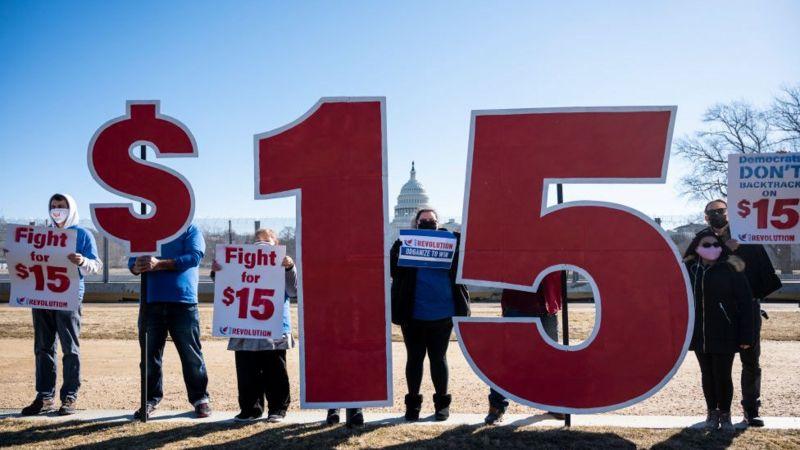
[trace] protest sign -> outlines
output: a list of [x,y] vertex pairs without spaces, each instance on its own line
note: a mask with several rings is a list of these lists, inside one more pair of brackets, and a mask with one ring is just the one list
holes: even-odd
[[300,403],[303,408],[326,408],[388,406],[392,404],[391,339],[389,293],[387,178],[386,169],[385,98],[348,97],[344,98],[323,98],[304,115],[290,124],[255,136],[255,197],[259,199],[293,197],[296,201],[298,289],[300,341]]
[[[548,206],[548,188],[555,183],[618,183],[665,182],[675,107],[622,107],[614,108],[568,108],[473,111],[465,191],[461,254],[458,283],[535,292],[546,274],[570,269],[583,273],[592,287],[597,311],[594,329],[586,341],[568,348],[549,339],[537,318],[454,318],[455,330],[468,361],[479,377],[501,394],[518,402],[549,411],[583,413],[607,411],[636,403],[656,393],[674,374],[685,356],[690,341],[694,308],[687,274],[676,247],[656,223],[634,209],[609,203],[582,201]],[[513,216],[513,221],[497,220]]]
[[6,257],[11,282],[10,305],[16,307],[27,307],[41,309],[75,311],[80,307],[79,290],[80,286],[78,268],[66,257],[76,251],[77,231],[69,229],[15,225],[8,228],[5,244],[7,251]]
[[398,262],[398,266],[439,269],[447,269],[451,267],[456,248],[457,242],[454,234],[444,230],[400,230],[399,237],[401,244]]
[[282,264],[287,249],[283,246],[255,245],[232,245],[218,244],[216,248],[215,259],[223,268],[215,273],[214,310],[212,332],[214,336],[245,338],[266,338],[279,339],[282,335],[285,283],[285,270]]
[[132,150],[138,146],[145,145],[154,149],[158,157],[197,157],[196,143],[188,128],[175,119],[161,114],[159,101],[128,101],[126,107],[128,114],[111,120],[100,127],[95,133],[88,146],[88,166],[93,177],[100,185],[110,192],[149,204],[150,213],[137,215],[131,203],[90,204],[93,221],[98,230],[119,243],[133,256],[161,255],[161,246],[179,236],[189,227],[194,213],[194,197],[189,181],[179,173],[167,167],[133,157]]
[[728,214],[731,230],[731,237],[741,243],[784,244],[796,244],[800,243],[800,170],[800,153],[765,153],[763,154],[731,154],[728,159]]

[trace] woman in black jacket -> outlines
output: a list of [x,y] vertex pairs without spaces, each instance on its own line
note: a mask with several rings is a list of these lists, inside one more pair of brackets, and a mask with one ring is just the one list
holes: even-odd
[[752,345],[754,340],[752,299],[742,260],[732,254],[719,237],[710,231],[698,233],[687,249],[684,260],[689,273],[695,301],[695,314],[694,331],[690,347],[696,354],[702,374],[702,385],[708,411],[706,426],[713,430],[733,431],[730,413],[733,391],[731,372],[735,353]]
[[[392,314],[392,322],[401,326],[407,354],[406,374],[408,393],[405,397],[406,410],[405,417],[408,421],[418,421],[423,397],[419,393],[422,380],[424,359],[427,352],[429,358],[431,377],[435,388],[434,403],[436,420],[447,420],[452,396],[448,392],[448,368],[446,354],[453,325],[452,316],[469,316],[469,295],[466,287],[455,282],[458,263],[458,233],[454,233],[457,239],[456,249],[450,269],[421,269],[398,266],[401,243],[398,239],[390,251]],[[430,209],[419,210],[412,224],[412,228],[437,230],[438,220],[435,211]]]

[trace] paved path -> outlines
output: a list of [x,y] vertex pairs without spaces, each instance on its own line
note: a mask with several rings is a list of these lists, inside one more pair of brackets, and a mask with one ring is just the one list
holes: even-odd
[[[632,416],[599,414],[601,415],[572,415],[572,425],[579,427],[607,427],[655,429],[701,427],[704,417],[696,416]],[[11,418],[25,420],[45,420],[62,422],[71,420],[109,422],[132,420],[131,410],[82,410],[72,416],[60,416],[51,414],[29,417],[21,417],[18,410],[0,409],[0,419]],[[232,420],[236,412],[228,411],[215,411],[210,418],[200,419],[193,418],[193,412],[169,411],[157,410],[150,420],[156,422],[220,423]],[[550,415],[529,416],[525,415],[506,415],[503,426],[560,427],[565,422],[553,419]],[[442,425],[446,426],[483,425],[484,414],[454,414],[446,422],[435,422],[431,416],[408,426],[421,426]],[[320,422],[324,420],[324,410],[314,411],[290,412],[283,423],[304,424]],[[773,429],[800,430],[800,417],[765,417],[765,428]],[[371,413],[367,410],[366,415],[367,423],[373,425],[393,425],[406,423],[399,414]],[[733,417],[738,428],[744,428],[740,417]]]

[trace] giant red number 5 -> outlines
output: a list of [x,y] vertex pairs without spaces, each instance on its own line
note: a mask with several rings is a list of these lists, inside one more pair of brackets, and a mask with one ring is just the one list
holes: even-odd
[[641,108],[570,108],[473,112],[464,207],[465,218],[459,279],[465,283],[533,291],[548,272],[576,267],[589,276],[598,303],[594,333],[580,346],[566,348],[545,338],[537,319],[457,319],[456,330],[463,351],[477,374],[496,390],[519,402],[544,409],[572,413],[600,412],[627,406],[652,395],[672,377],[683,359],[690,339],[693,308],[688,280],[676,249],[657,225],[638,212],[616,204],[596,202],[575,202],[547,208],[548,184],[604,182],[624,183],[665,182],[675,107],[649,107]]
[[386,153],[384,121],[385,102],[384,98],[330,98],[321,100],[301,118],[286,126],[255,137],[256,176],[255,180],[256,198],[295,196],[297,207],[297,265],[300,277],[299,296],[301,391],[301,406],[319,408],[357,406],[384,406],[392,403],[390,335],[387,280],[388,276],[386,233],[387,214]]

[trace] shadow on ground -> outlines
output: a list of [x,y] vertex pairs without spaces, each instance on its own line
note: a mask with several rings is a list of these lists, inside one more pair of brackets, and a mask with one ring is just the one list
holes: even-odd
[[383,447],[392,449],[433,448],[467,449],[478,448],[536,448],[551,449],[576,448],[595,449],[599,448],[624,449],[650,447],[662,450],[691,448],[718,449],[728,448],[740,434],[710,433],[700,429],[690,428],[679,430],[647,430],[623,429],[594,431],[585,429],[536,429],[525,427],[526,421],[499,427],[473,426],[442,427],[418,426],[399,426],[393,421],[382,424],[371,424],[359,429],[349,429],[342,425],[330,426],[323,423],[303,424],[270,424],[263,421],[252,423],[220,422],[199,424],[167,423],[152,422],[147,424],[126,421],[106,422],[66,422],[52,423],[5,418],[0,420],[0,447],[13,446],[49,447],[63,449],[92,449],[123,448],[127,450],[168,446],[208,449],[225,448],[233,449],[278,447],[282,448]]

